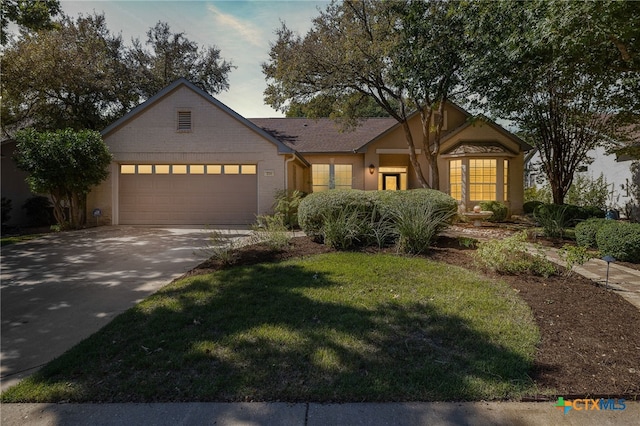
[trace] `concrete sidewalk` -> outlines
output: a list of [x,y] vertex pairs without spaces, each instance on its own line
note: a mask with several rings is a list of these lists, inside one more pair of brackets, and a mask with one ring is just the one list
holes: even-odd
[[[612,262],[609,265],[604,261],[598,258],[593,258],[581,266],[574,266],[573,271],[602,285],[607,285],[639,309],[640,309],[640,271]],[[553,262],[562,266],[566,267],[566,263],[561,258],[556,248],[544,247],[544,251],[547,258]],[[608,277],[607,281],[607,266],[609,266]]]
[[5,404],[0,406],[2,426],[45,425],[210,425],[302,425],[306,426],[345,425],[437,425],[573,425],[578,426],[637,425],[640,417],[640,402],[625,402],[625,409],[618,403],[618,410],[606,410],[588,411],[573,409],[565,413],[551,401],[530,403],[495,402],[441,403],[364,403],[330,404],[304,403],[293,404],[281,403],[179,403],[157,404]]

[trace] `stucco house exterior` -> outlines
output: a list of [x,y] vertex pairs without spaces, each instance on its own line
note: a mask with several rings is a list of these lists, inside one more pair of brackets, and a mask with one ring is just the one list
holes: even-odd
[[[255,216],[271,213],[276,191],[284,189],[308,192],[348,188],[368,190],[404,190],[418,187],[401,126],[394,119],[380,118],[365,119],[353,132],[342,132],[338,125],[329,119],[278,118],[274,119],[246,119],[188,81],[181,78],[103,130],[102,135],[113,156],[109,178],[90,193],[87,202],[88,215],[99,209],[98,223],[104,225],[236,225],[254,223]],[[447,104],[445,115],[445,127],[439,164],[441,189],[460,201],[461,210],[469,210],[480,200],[504,200],[513,215],[522,212],[524,152],[530,149],[527,144],[498,125],[485,120],[471,120],[470,114],[454,104]],[[409,121],[416,140],[420,140],[420,118],[417,114]],[[423,170],[428,170],[426,162],[421,158]]]

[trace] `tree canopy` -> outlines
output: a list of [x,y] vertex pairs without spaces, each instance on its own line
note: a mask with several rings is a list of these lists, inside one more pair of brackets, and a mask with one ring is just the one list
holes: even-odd
[[10,21],[20,26],[31,30],[52,29],[55,25],[51,18],[60,12],[59,0],[3,0],[1,18],[0,41],[3,45],[7,43],[7,28]]
[[34,193],[48,193],[51,197],[54,207],[54,215],[59,225],[64,228],[76,228],[85,223],[86,198],[91,188],[107,178],[112,157],[99,132],[89,130],[75,131],[71,129],[59,130],[52,132],[38,132],[32,129],[17,131],[15,138],[18,142],[15,160],[19,168],[29,173],[27,182]]
[[121,37],[112,35],[108,29],[103,15],[82,16],[75,20],[65,16],[59,21],[60,27],[56,29],[22,33],[20,39],[6,49],[3,64],[2,95],[3,100],[2,111],[3,130],[7,133],[11,126],[21,127],[27,124],[44,130],[68,127],[79,129],[85,128],[98,130],[136,104],[137,99],[132,95],[128,69],[122,60],[123,45]]
[[[304,37],[296,34],[283,24],[276,32],[277,40],[271,47],[269,61],[262,65],[268,84],[265,94],[265,103],[286,112],[292,106],[312,103],[314,99],[337,99],[344,103],[342,119],[356,121],[359,116],[359,109],[349,104],[368,97],[402,125],[417,179],[423,187],[439,188],[437,161],[444,105],[458,82],[459,60],[464,56],[464,43],[448,42],[450,35],[456,31],[454,9],[458,7],[457,2],[423,2],[419,1],[385,2],[368,0],[332,3],[313,20],[312,27]],[[430,180],[424,175],[416,154],[416,142],[409,128],[408,119],[415,112],[419,112],[424,126],[420,146],[430,166]],[[435,114],[435,137],[431,137],[431,122]],[[439,55],[448,60],[437,62],[430,57]],[[431,54],[416,55],[431,48]]]
[[168,25],[160,22],[148,32],[150,50],[143,49],[140,42],[135,40],[132,47],[125,45],[119,35],[112,34],[108,29],[104,15],[95,14],[71,18],[63,15],[56,23],[55,28],[21,32],[19,38],[10,42],[4,52],[1,84],[2,100],[2,128],[5,138],[19,129],[29,126],[41,130],[67,128],[100,130],[176,79],[185,77],[212,94],[228,89],[228,74],[234,66],[220,58],[220,51],[213,47],[203,49],[185,37],[184,33],[172,34]]
[[473,4],[475,19],[469,22],[468,29],[481,46],[466,67],[466,78],[481,97],[483,107],[492,111],[495,116],[512,120],[529,142],[539,149],[543,169],[551,185],[554,203],[562,204],[578,167],[588,161],[587,153],[592,149],[609,141],[627,141],[640,116],[638,96],[637,40],[630,35],[640,27],[640,7],[618,2],[557,2],[541,1],[527,2],[505,1],[501,2],[481,2]]
[[221,58],[219,49],[215,47],[200,48],[198,44],[186,38],[184,33],[172,33],[168,24],[164,22],[159,22],[148,30],[146,44],[151,49],[145,49],[139,39],[133,40],[133,46],[126,54],[132,71],[136,89],[142,98],[147,98],[182,76],[212,95],[229,89],[227,75],[234,66],[229,62]]

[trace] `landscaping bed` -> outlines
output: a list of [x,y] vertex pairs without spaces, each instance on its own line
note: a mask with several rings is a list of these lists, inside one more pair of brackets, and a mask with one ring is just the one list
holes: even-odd
[[[541,394],[550,389],[562,396],[615,396],[637,399],[640,393],[640,311],[617,294],[580,275],[543,277],[528,275],[501,275],[476,267],[470,254],[474,249],[462,246],[458,238],[440,236],[430,253],[424,257],[478,271],[492,278],[507,282],[531,308],[540,331],[541,336],[531,377],[539,388]],[[244,248],[238,262],[254,262],[285,259],[295,256],[303,256],[331,251],[329,247],[315,243],[308,237],[293,238],[290,250],[275,253],[263,244]],[[511,235],[520,228],[489,227],[479,228],[467,227],[469,237],[499,238]],[[197,274],[221,267],[211,262],[206,262],[189,274]]]

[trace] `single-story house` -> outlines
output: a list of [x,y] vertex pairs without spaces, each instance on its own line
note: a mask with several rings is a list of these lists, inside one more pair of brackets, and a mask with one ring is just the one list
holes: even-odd
[[[217,225],[249,224],[255,222],[255,216],[271,212],[276,192],[283,189],[310,192],[332,189],[403,190],[419,187],[409,156],[402,127],[395,120],[388,118],[368,118],[352,131],[343,131],[333,120],[300,118],[246,119],[185,79],[179,79],[103,130],[102,135],[113,156],[110,177],[89,194],[87,205],[89,215],[98,208],[102,214],[97,221],[102,224],[160,225],[164,224]],[[513,214],[522,213],[524,152],[532,147],[498,125],[487,120],[473,120],[470,114],[452,103],[446,105],[441,154],[438,162],[441,189],[460,201],[461,210],[470,210],[478,201],[495,200],[506,202]],[[421,141],[420,118],[416,113],[409,122],[416,141]],[[422,170],[428,171],[426,160],[420,158]]]

